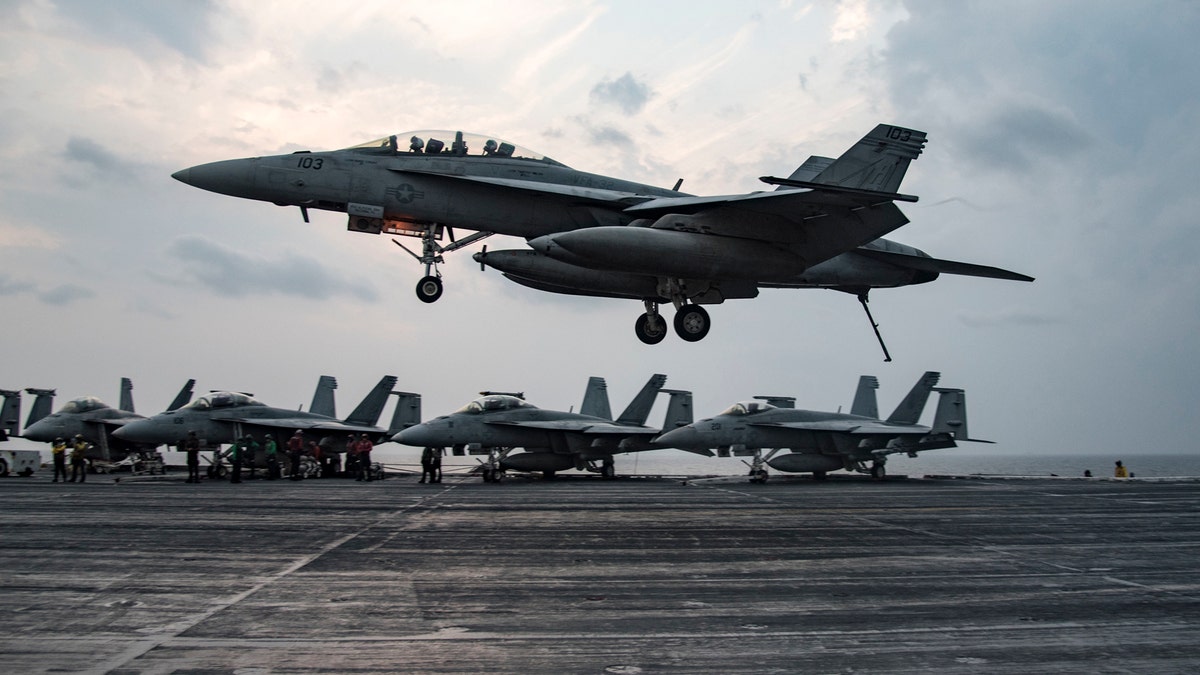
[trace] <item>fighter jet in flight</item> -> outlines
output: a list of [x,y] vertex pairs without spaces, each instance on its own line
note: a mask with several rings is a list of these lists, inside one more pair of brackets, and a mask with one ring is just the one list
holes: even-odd
[[[487,454],[488,460],[483,467],[484,482],[499,482],[504,470],[541,471],[549,479],[556,472],[573,468],[600,473],[605,478],[615,478],[613,454],[662,448],[649,441],[662,431],[644,425],[658,393],[669,393],[670,399],[663,429],[670,429],[692,421],[690,392],[663,389],[667,376],[658,374],[652,376],[616,421],[611,419],[606,393],[602,399],[596,395],[597,388],[605,386],[602,378],[591,378],[580,413],[544,410],[527,403],[520,394],[487,392],[457,411],[409,428],[395,435],[392,439],[405,445],[442,448],[451,447],[455,454]],[[526,452],[510,454],[515,448],[522,448]]]
[[[780,407],[761,400],[739,402],[717,415],[665,433],[654,439],[656,445],[691,450],[715,448],[720,456],[752,456],[751,482],[766,482],[768,475],[763,464],[783,472],[812,472],[816,478],[824,478],[827,472],[842,469],[866,473],[877,479],[883,479],[888,455],[903,452],[915,458],[917,452],[957,446],[956,441],[991,442],[969,438],[963,389],[936,388],[940,373],[926,372],[886,421],[869,414],[874,406],[874,378],[862,378],[851,414],[811,411]],[[940,396],[932,428],[917,423],[929,396],[935,390]]]
[[[757,296],[759,288],[832,288],[856,294],[865,308],[868,289],[932,281],[940,272],[1029,280],[1026,276],[988,267],[935,259],[913,248],[878,238],[909,221],[892,202],[918,199],[897,192],[910,162],[922,153],[926,133],[894,125],[879,125],[838,159],[811,157],[787,179],[766,177],[778,190],[737,195],[698,197],[667,189],[574,170],[548,157],[496,138],[456,132],[415,132],[393,135],[346,149],[219,161],[182,170],[172,175],[182,182],[218,193],[298,207],[307,223],[309,208],[348,213],[350,231],[420,237],[420,255],[404,247],[425,269],[416,294],[424,302],[437,301],[444,289],[437,267],[444,255],[496,233],[527,238],[534,251],[480,253],[478,259],[526,286],[554,292],[639,299],[646,309],[634,325],[639,338],[650,345],[662,340],[667,330],[658,305],[670,302],[675,308],[674,330],[685,340],[698,341],[709,332],[710,320],[702,305]],[[454,228],[475,231],[456,241]]]
[[[132,396],[132,384],[130,378],[122,378],[119,407],[114,408],[93,396],[85,396],[71,400],[58,410],[31,423],[27,422],[23,437],[31,441],[51,443],[58,437],[68,441],[78,435],[93,445],[85,456],[89,460],[118,461],[131,452],[149,449],[153,446],[118,437],[117,432],[127,424],[146,419],[135,412]],[[167,409],[174,410],[184,405],[191,399],[195,380],[188,380]],[[32,393],[45,395],[45,390],[26,390]]]
[[[393,376],[385,376],[344,421],[328,415],[267,406],[244,393],[225,391],[211,392],[176,410],[164,412],[146,419],[130,422],[113,434],[127,442],[151,445],[178,445],[193,430],[204,446],[211,447],[231,443],[249,433],[260,440],[265,433],[290,436],[295,430],[302,430],[306,440],[320,439],[321,445],[336,450],[342,447],[341,440],[352,434],[366,433],[376,443],[387,441],[390,436],[389,430],[375,426],[398,379]],[[322,396],[319,388],[314,403]],[[332,411],[332,399],[328,399],[329,411]]]

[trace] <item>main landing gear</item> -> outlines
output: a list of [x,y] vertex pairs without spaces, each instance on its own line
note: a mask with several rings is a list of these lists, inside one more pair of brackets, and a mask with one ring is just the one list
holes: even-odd
[[[688,303],[679,305],[673,323],[676,334],[685,341],[696,342],[704,338],[708,333],[711,326],[710,318],[706,310],[699,305]],[[645,301],[646,312],[639,316],[635,324],[635,333],[642,342],[653,345],[662,341],[666,335],[666,323],[658,310],[658,303],[650,300]]]
[[419,300],[426,303],[433,303],[441,297],[444,289],[440,273],[437,269],[437,264],[444,262],[443,253],[449,253],[492,235],[492,232],[478,232],[456,241],[451,228],[445,227],[451,243],[442,247],[438,242],[442,234],[443,226],[439,224],[427,224],[421,233],[412,235],[421,237],[422,251],[419,256],[395,238],[391,241],[403,249],[424,266],[425,275],[416,285],[416,294]]

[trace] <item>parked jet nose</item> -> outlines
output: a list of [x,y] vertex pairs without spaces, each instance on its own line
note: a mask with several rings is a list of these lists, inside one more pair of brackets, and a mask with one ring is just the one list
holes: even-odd
[[154,444],[166,442],[158,438],[162,435],[158,424],[150,419],[131,421],[112,432],[113,436],[127,442]]
[[56,437],[63,436],[65,426],[61,420],[53,416],[49,416],[25,428],[22,437],[28,440],[39,442],[52,442]]
[[405,445],[414,446],[422,446],[431,445],[435,442],[429,428],[426,424],[419,424],[403,430],[393,435],[391,440]]
[[191,186],[226,195],[249,198],[256,198],[256,192],[254,183],[255,159],[236,159],[208,163],[187,168],[174,173],[172,177]]
[[654,439],[654,443],[661,446],[681,449],[694,448],[706,448],[707,444],[700,438],[700,434],[691,425],[678,428],[659,435]]

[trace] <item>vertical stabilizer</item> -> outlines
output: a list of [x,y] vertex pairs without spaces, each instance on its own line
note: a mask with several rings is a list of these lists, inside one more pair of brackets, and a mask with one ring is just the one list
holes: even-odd
[[926,140],[926,133],[897,126],[880,124],[819,173],[811,182],[842,187],[896,193],[911,161],[920,155]]
[[0,395],[4,400],[3,405],[0,409],[0,440],[6,440],[10,437],[19,436],[20,427],[21,399],[21,390],[0,390]]
[[660,389],[661,393],[668,393],[670,397],[667,410],[662,427],[662,433],[693,423],[694,419],[692,405],[692,392],[688,391],[667,389]]
[[336,418],[334,390],[338,387],[336,377],[325,375],[321,375],[319,379],[312,401],[310,405],[309,412],[326,416]]
[[656,374],[651,376],[644,386],[634,398],[616,421],[621,424],[638,425],[645,425],[658,393],[665,384],[667,376],[662,374]]
[[52,412],[53,401],[56,394],[56,390],[50,389],[44,389],[26,388],[25,392],[36,397],[35,398],[25,423],[25,428],[27,428],[48,415]]
[[940,379],[940,373],[932,371],[926,371],[887,420],[889,422],[907,424],[917,424],[920,418],[931,392]]
[[397,381],[397,376],[384,376],[374,388],[344,421],[349,424],[368,426],[373,426],[377,424],[389,397]]
[[421,394],[406,392],[391,392],[398,398],[388,433],[389,437],[403,430],[421,423]]
[[851,409],[849,414],[879,419],[876,391],[879,387],[878,379],[874,376],[865,375],[860,377],[858,385]]
[[132,394],[132,390],[133,386],[130,378],[125,377],[121,378],[119,404],[119,410],[129,412],[136,412],[135,409]]
[[195,380],[190,378],[183,386],[175,398],[166,409],[168,412],[176,410],[186,405],[190,402],[193,395]]
[[613,419],[607,392],[607,387],[605,378],[593,376],[589,378],[579,413],[583,415],[597,417],[607,420]]
[[[835,160],[827,157],[811,156],[787,178],[792,181],[802,181],[811,182]],[[776,188],[777,190],[794,189],[793,187],[782,185]]]
[[958,440],[969,440],[965,399],[965,393],[963,389],[936,388],[939,398],[931,433],[948,433]]

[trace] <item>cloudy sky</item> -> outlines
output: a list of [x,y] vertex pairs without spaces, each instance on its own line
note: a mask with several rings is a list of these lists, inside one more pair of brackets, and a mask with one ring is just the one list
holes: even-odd
[[[1200,153],[1200,5],[1189,2],[613,1],[355,2],[0,0],[0,388],[56,387],[60,403],[87,393],[116,402],[119,377],[133,377],[139,412],[158,412],[189,377],[202,389],[238,389],[280,406],[307,405],[319,374],[335,375],[343,415],[384,374],[398,375],[401,388],[423,393],[426,415],[447,413],[485,389],[522,390],[541,407],[577,407],[588,375],[605,375],[617,411],[654,371],[669,374],[668,386],[694,390],[698,417],[757,394],[793,395],[808,409],[848,407],[859,374],[878,375],[880,408],[890,410],[925,369],[943,372],[942,385],[967,388],[972,435],[999,441],[993,452],[1134,453],[1193,452],[1200,429],[1200,263],[1195,165]],[[513,284],[458,253],[443,266],[447,292],[435,306],[420,303],[412,290],[422,270],[386,238],[346,232],[344,216],[316,211],[307,225],[296,210],[206,193],[170,179],[177,169],[218,159],[345,147],[392,133],[437,127],[495,134],[582,170],[705,194],[763,190],[758,175],[787,175],[810,154],[835,156],[881,121],[926,130],[930,140],[902,187],[922,200],[901,206],[912,222],[891,237],[939,257],[1004,267],[1038,277],[1034,284],[945,276],[929,285],[873,292],[871,305],[895,360],[886,364],[855,298],[830,291],[766,291],[758,298],[709,307],[715,327],[701,343],[640,344],[632,331],[641,303],[544,295]],[[492,238],[491,249],[523,245]]]

